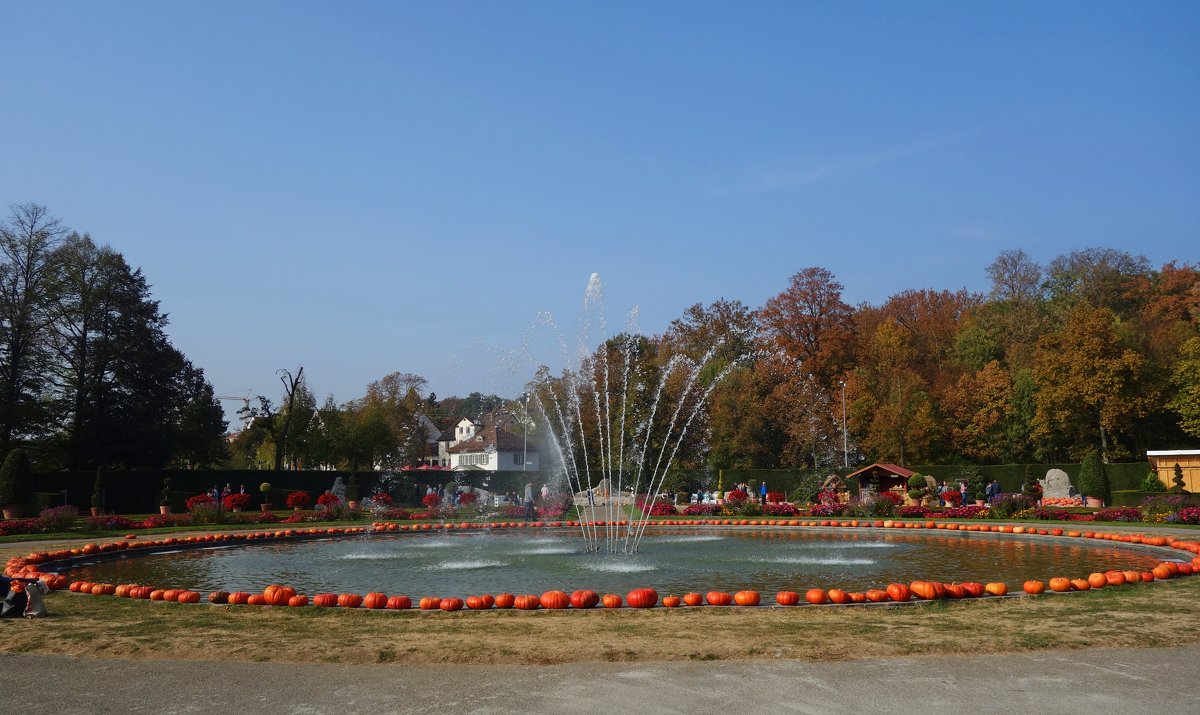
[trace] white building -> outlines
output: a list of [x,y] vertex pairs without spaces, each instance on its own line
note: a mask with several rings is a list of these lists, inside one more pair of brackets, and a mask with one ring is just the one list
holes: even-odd
[[503,420],[488,420],[488,424],[464,418],[453,427],[453,434],[443,433],[439,441],[439,451],[447,455],[450,468],[454,470],[503,471],[538,471],[538,453],[536,447],[528,443],[524,436],[510,433],[497,425]]

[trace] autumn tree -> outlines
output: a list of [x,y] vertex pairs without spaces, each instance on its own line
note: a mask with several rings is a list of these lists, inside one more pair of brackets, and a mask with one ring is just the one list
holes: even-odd
[[1110,309],[1079,303],[1065,315],[1061,329],[1041,341],[1033,373],[1037,388],[1037,408],[1034,420],[1034,437],[1043,458],[1065,455],[1080,459],[1090,449],[1098,445],[1105,460],[1130,454],[1129,436],[1135,421],[1147,415],[1157,400],[1157,394],[1144,380],[1145,357],[1130,347],[1120,322]]
[[789,287],[766,302],[757,314],[765,349],[784,353],[787,357],[804,365],[805,372],[814,376],[818,383],[828,388],[837,382],[850,366],[854,325],[851,308],[842,299],[842,286],[826,268],[809,267],[792,276]]
[[1168,403],[1168,407],[1178,414],[1178,422],[1182,430],[1191,437],[1200,438],[1200,337],[1191,337],[1181,348],[1179,359],[1174,368],[1171,380],[1174,392]]
[[893,461],[901,465],[917,460],[924,461],[932,454],[937,428],[933,405],[929,397],[927,386],[911,365],[915,357],[909,332],[894,321],[888,320],[878,327],[856,372],[856,378],[861,385],[860,395],[854,401],[851,417],[859,447],[868,454],[879,460]]

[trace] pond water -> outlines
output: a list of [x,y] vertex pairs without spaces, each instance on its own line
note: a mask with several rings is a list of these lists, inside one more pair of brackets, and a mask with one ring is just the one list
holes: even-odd
[[1045,580],[1053,576],[1084,577],[1091,572],[1112,569],[1149,570],[1168,554],[1152,548],[1079,539],[954,532],[898,533],[883,531],[700,528],[664,529],[647,535],[638,554],[606,556],[582,552],[578,533],[570,530],[406,533],[279,543],[256,543],[181,551],[164,548],[150,555],[97,561],[71,570],[70,578],[111,583],[142,583],[197,590],[257,591],[272,583],[289,584],[302,593],[381,591],[390,594],[460,596],[484,593],[539,593],[552,589],[624,593],[634,588],[653,587],[663,594],[756,588],[767,602],[777,590],[803,591],[813,587],[859,590],[915,580],[1006,582],[1012,587],[1028,579]]

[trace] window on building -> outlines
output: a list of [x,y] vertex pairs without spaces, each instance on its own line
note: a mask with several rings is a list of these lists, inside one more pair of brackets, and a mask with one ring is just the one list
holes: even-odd
[[519,453],[514,455],[513,462],[515,465],[523,465],[523,455]]

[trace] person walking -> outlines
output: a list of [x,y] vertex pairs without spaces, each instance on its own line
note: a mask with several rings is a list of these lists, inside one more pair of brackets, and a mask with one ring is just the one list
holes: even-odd
[[533,483],[531,482],[526,484],[524,495],[525,519],[527,521],[532,521],[536,515],[534,504],[534,500]]
[[765,479],[760,485],[759,491],[760,495],[760,505],[766,506],[766,500],[768,492],[768,487],[765,481]]

